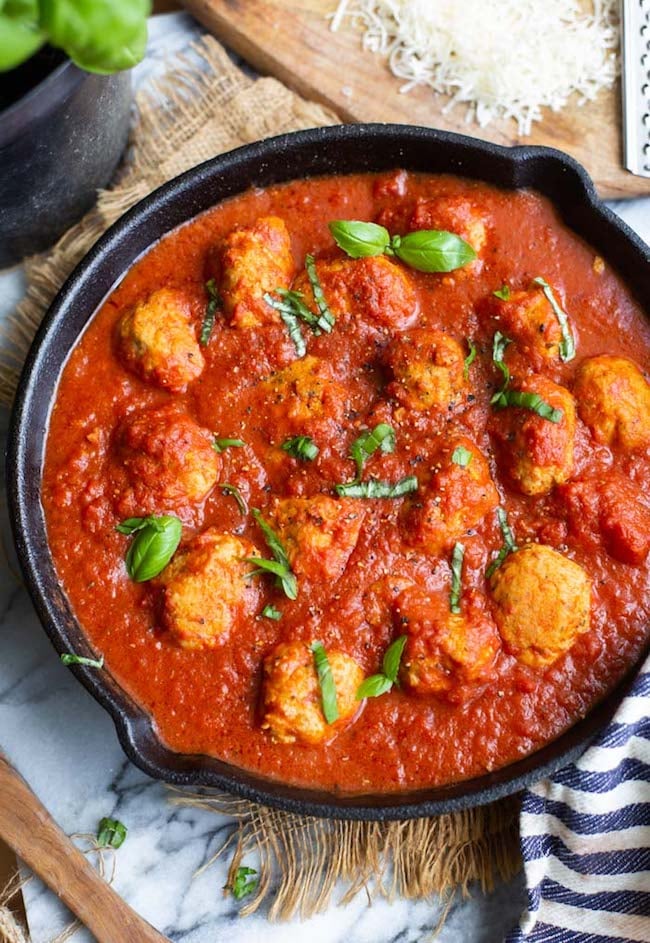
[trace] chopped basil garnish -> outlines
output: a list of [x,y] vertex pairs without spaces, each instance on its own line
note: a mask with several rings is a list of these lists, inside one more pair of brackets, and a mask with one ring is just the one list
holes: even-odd
[[157,576],[170,561],[178,546],[182,535],[182,522],[173,515],[156,516],[152,515],[144,518],[130,518],[115,527],[118,532],[129,535],[136,534],[126,555],[125,562],[128,575],[136,582],[145,582]]
[[575,341],[569,326],[568,316],[559,305],[549,284],[542,277],[537,277],[533,279],[533,283],[541,287],[555,314],[561,329],[562,337],[559,347],[559,352],[561,360],[565,362],[571,361],[576,355]]
[[467,467],[470,463],[472,459],[472,452],[467,449],[463,446],[459,445],[454,450],[451,457],[453,463],[462,467]]
[[493,291],[493,295],[501,300],[506,301],[510,299],[511,293],[510,287],[504,283],[501,289]]
[[408,637],[404,634],[394,641],[385,652],[382,663],[382,672],[368,677],[360,685],[356,693],[356,700],[362,700],[366,698],[380,696],[390,690],[397,680],[402,655]]
[[384,227],[374,223],[352,220],[341,220],[329,222],[329,229],[337,245],[349,256],[353,258],[371,257],[384,254],[390,245],[390,235]]
[[492,402],[495,408],[499,409],[511,406],[528,409],[543,418],[554,423],[559,423],[563,416],[563,411],[553,407],[547,402],[538,395],[539,394],[515,390],[506,390],[500,392],[496,398],[493,398]]
[[334,723],[339,717],[335,684],[327,654],[322,644],[317,641],[310,646],[314,659],[314,664],[317,674],[321,692],[321,699],[323,714],[328,725]]
[[395,451],[395,434],[392,427],[384,423],[379,423],[374,429],[363,432],[350,446],[350,456],[355,461],[357,468],[357,481],[361,480],[364,463],[379,449],[384,453],[391,453]]
[[240,900],[254,892],[258,886],[260,880],[256,877],[257,871],[249,867],[238,867],[234,880],[230,889],[232,894],[235,899]]
[[305,461],[311,461],[315,459],[319,453],[319,449],[313,441],[310,436],[303,435],[287,439],[282,445],[281,449],[296,458]]
[[214,326],[216,312],[222,303],[217,291],[214,279],[210,279],[205,284],[205,289],[208,296],[208,300],[202,324],[199,341],[201,346],[207,346]]
[[218,484],[218,486],[224,494],[233,497],[242,515],[245,516],[248,512],[248,506],[239,489],[235,486],[229,483]]
[[97,845],[100,847],[110,847],[117,850],[124,842],[127,836],[127,828],[123,823],[116,819],[104,817],[100,821],[97,833]]
[[78,664],[98,669],[102,669],[104,664],[104,659],[103,655],[98,659],[94,659],[87,657],[77,655],[73,653],[64,653],[60,655],[60,659],[63,664],[67,666]]
[[300,327],[299,319],[295,309],[295,305],[288,300],[282,301],[275,298],[269,293],[265,293],[263,297],[266,302],[278,312],[285,326],[294,345],[298,357],[303,357],[306,353],[306,345]]
[[461,613],[460,601],[462,592],[462,571],[465,549],[462,543],[458,542],[454,546],[451,561],[451,569],[452,575],[450,595],[450,611],[455,614]]
[[281,611],[274,606],[269,604],[263,608],[261,612],[261,616],[277,621],[281,619],[282,615]]
[[319,313],[317,324],[320,329],[328,334],[332,329],[335,323],[335,319],[326,301],[318,275],[314,258],[313,256],[308,254],[305,258],[305,267],[313,294],[315,303]]
[[270,295],[264,297],[268,304],[280,313],[284,314],[303,322],[309,326],[315,335],[319,335],[323,331],[327,333],[331,332],[331,326],[328,322],[324,326],[320,324],[320,318],[312,312],[305,302],[303,292],[279,288],[275,290],[275,295],[279,296],[279,300]]
[[514,536],[507,519],[506,511],[502,508],[498,507],[496,512],[498,521],[504,538],[504,543],[496,558],[491,563],[486,570],[486,578],[490,579],[494,572],[499,568],[510,553],[515,552],[518,548],[515,541]]
[[467,242],[454,233],[440,230],[422,230],[409,233],[403,236],[395,235],[391,237],[385,228],[373,223],[350,220],[330,221],[329,228],[338,246],[352,258],[370,257],[384,254],[395,256],[410,267],[422,272],[448,272],[464,266],[476,259],[476,252]]
[[357,481],[336,485],[335,490],[340,496],[354,498],[370,498],[374,499],[387,498],[398,498],[418,489],[418,479],[414,476],[407,476],[393,484],[373,479],[365,481]]
[[273,560],[257,557],[246,558],[246,562],[254,565],[258,568],[247,575],[250,577],[267,572],[274,574],[276,578],[276,583],[283,591],[288,598],[293,600],[297,598],[298,590],[296,578],[291,568],[287,554],[281,542],[273,530],[263,518],[258,509],[252,509],[252,513],[264,535],[266,543],[274,558]]
[[463,374],[465,380],[469,379],[469,370],[477,355],[477,349],[473,342],[470,338],[465,338],[470,352],[464,361]]
[[495,365],[500,371],[503,377],[502,388],[491,398],[491,403],[495,403],[499,396],[504,392],[510,381],[510,372],[504,361],[504,356],[506,348],[512,341],[497,330],[494,336],[493,341],[492,359]]
[[229,448],[234,448],[245,447],[246,443],[242,439],[228,438],[223,438],[215,437],[213,441],[213,448],[217,453],[221,453]]

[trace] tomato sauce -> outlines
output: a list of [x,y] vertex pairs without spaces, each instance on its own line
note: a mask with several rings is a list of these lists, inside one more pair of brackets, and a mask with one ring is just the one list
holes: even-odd
[[[219,205],[165,237],[131,268],[89,323],[63,370],[50,420],[42,494],[51,550],[61,582],[84,631],[114,677],[153,718],[162,740],[176,752],[209,754],[276,780],[342,792],[389,792],[450,783],[497,769],[540,748],[586,714],[638,658],[647,642],[650,589],[648,559],[632,565],[618,561],[588,529],[572,526],[556,491],[530,496],[513,487],[493,446],[490,424],[498,420],[489,400],[502,381],[491,360],[493,329],[480,314],[484,299],[505,284],[522,288],[541,275],[563,300],[577,339],[577,357],[548,368],[554,381],[571,389],[580,363],[602,353],[631,358],[643,369],[650,367],[650,324],[621,279],[581,240],[566,228],[547,199],[528,191],[508,192],[455,177],[395,173],[304,180],[245,193]],[[275,496],[333,495],[332,484],[352,480],[355,470],[347,449],[360,432],[384,420],[396,430],[395,452],[376,452],[368,461],[363,475],[391,481],[422,472],[446,435],[465,435],[483,451],[518,545],[532,541],[552,546],[583,567],[591,581],[591,625],[562,656],[546,667],[528,666],[502,646],[487,676],[464,698],[414,695],[402,686],[364,702],[357,717],[327,744],[277,743],[261,728],[259,709],[263,659],[281,641],[316,639],[353,657],[367,676],[377,671],[396,630],[389,618],[372,619],[372,586],[382,579],[410,581],[431,594],[449,592],[449,555],[416,551],[404,541],[404,499],[357,499],[363,522],[355,549],[338,581],[302,581],[297,600],[290,601],[265,577],[255,578],[260,608],[271,603],[283,612],[279,621],[255,616],[239,620],[223,643],[208,649],[182,649],[159,622],[152,586],[130,581],[123,562],[130,539],[116,531],[115,482],[121,479],[114,431],[132,411],[173,402],[215,435],[241,438],[247,446],[223,451],[218,481],[236,485],[249,504],[265,512]],[[138,378],[118,357],[115,326],[124,313],[159,288],[177,288],[187,293],[198,335],[205,308],[206,266],[215,245],[236,226],[250,226],[262,216],[277,215],[286,222],[298,271],[307,252],[321,258],[340,258],[327,226],[330,220],[388,220],[399,228],[402,208],[440,194],[471,199],[489,225],[481,267],[443,276],[405,269],[418,299],[417,327],[435,327],[461,341],[471,337],[479,352],[470,370],[471,399],[443,423],[425,410],[413,417],[389,395],[383,355],[393,336],[390,329],[347,320],[317,337],[304,329],[309,355],[324,359],[348,396],[344,416],[309,432],[321,449],[315,462],[298,461],[277,447],[297,430],[268,400],[261,382],[296,358],[284,325],[241,332],[218,314],[201,373],[182,393],[172,393]],[[649,494],[650,464],[647,450],[625,451],[599,442],[579,419],[575,438],[575,476],[597,478],[613,469]],[[199,506],[183,511],[183,545],[208,526],[246,538],[263,557],[269,554],[255,521],[217,486]],[[464,536],[463,594],[475,592],[483,612],[493,608],[484,571],[504,543],[496,516],[491,512]],[[514,356],[513,377],[531,367]]]

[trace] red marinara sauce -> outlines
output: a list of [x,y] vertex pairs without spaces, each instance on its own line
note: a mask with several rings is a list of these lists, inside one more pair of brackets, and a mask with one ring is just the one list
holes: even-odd
[[[92,319],[64,369],[51,417],[42,492],[50,544],[59,577],[84,630],[112,673],[153,718],[162,739],[175,751],[204,753],[285,782],[345,792],[386,792],[443,784],[495,770],[537,749],[589,712],[639,656],[648,638],[648,499],[650,488],[648,386],[641,373],[650,365],[650,325],[614,271],[562,224],[549,201],[530,191],[507,192],[458,178],[398,172],[305,180],[245,193],[207,212],[165,237],[137,262]],[[392,258],[351,260],[334,245],[327,223],[334,219],[379,221],[395,235],[423,229],[454,231],[476,248],[478,260],[447,274],[425,274]],[[161,577],[141,584],[130,580],[123,561],[131,539],[114,529],[123,517],[175,513],[184,523],[181,547]],[[318,335],[302,322],[306,356],[300,358],[286,325],[259,294],[292,284],[318,314],[303,265],[310,252],[336,325]],[[418,490],[396,498],[340,498],[333,485],[355,479],[350,445],[381,422],[394,430],[394,451],[377,450],[366,461],[361,477],[391,483],[415,475]],[[242,512],[223,484],[235,485],[250,508],[258,508],[290,553],[299,595],[289,600],[270,574],[250,577],[242,556],[272,557],[256,519]],[[536,394],[562,418],[556,423],[525,406],[490,404],[505,379],[492,361],[495,332],[509,339],[503,357],[511,375],[509,389]],[[309,645],[318,639],[328,653],[347,718],[326,725]],[[354,703],[357,680],[380,671],[384,652],[400,636],[408,636],[398,681],[389,692]],[[222,299],[208,344],[197,349],[211,277]],[[504,544],[496,507],[504,508],[517,547],[488,580],[485,572]],[[568,317],[577,356],[562,360],[560,326],[539,277]],[[457,543],[464,548],[457,615],[450,614],[451,556]],[[280,446],[296,435],[310,436],[320,452],[313,460],[298,459]],[[246,445],[215,453],[211,436],[241,439]],[[265,605],[281,612],[279,620],[261,615]],[[468,367],[469,338],[478,352]]]

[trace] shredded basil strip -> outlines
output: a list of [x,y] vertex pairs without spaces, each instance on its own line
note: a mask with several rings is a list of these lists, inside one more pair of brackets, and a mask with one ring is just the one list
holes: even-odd
[[242,515],[246,516],[248,512],[248,506],[239,489],[235,486],[229,483],[218,484],[218,486],[224,494],[233,497]]
[[205,289],[208,296],[208,300],[202,324],[199,341],[201,346],[207,346],[214,326],[216,312],[221,304],[221,300],[217,291],[214,279],[210,279],[205,284]]
[[477,355],[477,349],[471,338],[465,338],[470,352],[464,361],[463,374],[465,380],[469,379],[469,370]]
[[397,681],[403,651],[407,641],[407,636],[403,635],[394,641],[385,652],[382,663],[382,672],[368,677],[359,686],[356,693],[356,701],[371,697],[377,697],[388,692]]
[[310,436],[303,435],[287,439],[282,445],[281,449],[296,458],[305,461],[311,461],[315,459],[319,453],[319,449]]
[[116,819],[105,817],[100,820],[97,833],[97,845],[100,847],[110,847],[117,850],[124,842],[127,836],[127,828],[123,823]]
[[303,357],[306,353],[306,345],[300,328],[300,324],[297,316],[291,306],[275,298],[268,292],[263,295],[265,301],[278,312],[285,326],[294,345],[298,357]]
[[463,446],[459,444],[454,450],[451,457],[453,463],[463,468],[468,466],[472,459],[472,452],[467,449]]
[[496,392],[490,401],[493,405],[506,389],[510,381],[510,371],[503,359],[507,346],[512,343],[510,339],[504,336],[501,332],[497,331],[494,336],[493,341],[492,359],[495,365],[500,371],[503,377],[502,386],[500,390]]
[[282,615],[281,611],[271,604],[267,604],[261,611],[261,616],[277,621],[281,619]]
[[396,438],[393,428],[387,424],[380,423],[371,430],[364,431],[350,446],[350,455],[357,465],[357,481],[360,481],[365,461],[379,449],[384,453],[391,453],[395,451]]
[[328,724],[334,723],[339,717],[335,684],[327,654],[321,642],[314,642],[310,647],[313,654],[315,667],[318,677],[321,693],[322,708],[325,719]]
[[305,258],[305,267],[319,315],[317,323],[319,328],[328,334],[332,329],[335,323],[335,319],[326,301],[318,275],[314,258],[311,254],[307,254]]
[[536,393],[527,392],[515,390],[500,391],[493,399],[492,403],[496,409],[512,406],[528,409],[545,419],[554,423],[559,423],[563,416],[563,411],[553,407]]
[[352,258],[372,257],[384,254],[390,245],[390,235],[384,227],[374,223],[355,220],[337,220],[329,223],[328,227],[336,243],[346,254]]
[[279,300],[270,295],[264,296],[266,301],[276,310],[305,323],[309,326],[315,335],[320,335],[322,330],[327,333],[331,332],[331,324],[321,327],[319,316],[315,315],[307,305],[302,292],[279,288],[275,290],[275,295],[279,296]]
[[418,489],[418,479],[414,476],[406,476],[394,484],[373,479],[365,481],[357,481],[335,485],[335,491],[342,497],[378,499],[383,498],[398,498]]
[[463,543],[457,542],[454,546],[451,561],[451,569],[452,575],[450,595],[450,611],[455,614],[461,613],[460,603],[462,592],[462,571],[465,549]]
[[238,867],[234,880],[230,889],[232,894],[235,899],[240,900],[254,892],[258,886],[260,879],[256,877],[257,871],[249,867]]
[[67,666],[77,664],[98,669],[102,669],[104,664],[104,657],[102,654],[99,659],[94,659],[87,657],[77,655],[73,653],[64,653],[60,655],[60,659],[63,664]]
[[518,549],[512,530],[508,522],[506,512],[502,507],[498,507],[496,513],[499,525],[504,539],[504,543],[497,556],[491,563],[486,570],[486,578],[490,579],[493,574],[502,564],[508,555]]
[[511,293],[510,287],[505,282],[500,289],[493,291],[493,295],[501,300],[506,301],[510,299]]
[[217,453],[221,453],[228,448],[234,448],[245,447],[246,443],[242,439],[228,438],[223,438],[215,437],[212,444],[214,449]]
[[125,564],[129,577],[136,582],[143,582],[153,579],[166,567],[174,554],[180,542],[182,534],[182,522],[174,515],[151,516],[144,518],[132,518],[122,522],[116,529],[121,533],[135,534],[125,558]]
[[264,535],[266,543],[274,558],[273,560],[257,557],[245,558],[246,562],[256,565],[257,569],[248,574],[248,578],[268,571],[276,576],[276,583],[283,591],[288,598],[293,600],[297,598],[298,591],[297,580],[291,568],[287,554],[281,542],[273,530],[264,519],[258,509],[252,509],[252,513]]
[[559,346],[559,351],[560,357],[563,362],[571,361],[575,356],[576,351],[575,340],[569,326],[569,321],[568,316],[558,303],[550,286],[544,279],[540,277],[533,278],[533,283],[541,287],[555,314],[561,329],[562,339]]

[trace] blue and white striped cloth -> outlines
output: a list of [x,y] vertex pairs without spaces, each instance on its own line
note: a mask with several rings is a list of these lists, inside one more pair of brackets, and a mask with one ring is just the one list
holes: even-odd
[[579,760],[524,793],[521,820],[522,845],[529,905],[518,928],[509,933],[507,943],[650,943],[650,658],[611,723]]

